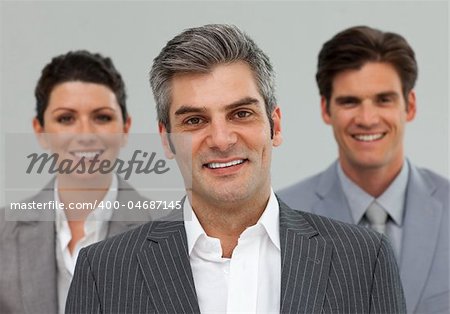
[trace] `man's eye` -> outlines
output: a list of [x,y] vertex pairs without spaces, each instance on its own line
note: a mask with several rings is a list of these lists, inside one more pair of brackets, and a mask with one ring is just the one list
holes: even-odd
[[356,106],[358,104],[358,100],[354,98],[350,97],[346,98],[338,99],[336,102],[337,105],[344,107],[349,107]]
[[251,112],[247,111],[239,111],[235,113],[235,116],[238,118],[245,118],[250,116],[251,114]]
[[392,101],[391,97],[381,97],[379,100],[380,103],[390,103]]
[[202,119],[198,117],[192,117],[188,119],[185,122],[186,124],[191,125],[197,125],[201,123],[202,121]]

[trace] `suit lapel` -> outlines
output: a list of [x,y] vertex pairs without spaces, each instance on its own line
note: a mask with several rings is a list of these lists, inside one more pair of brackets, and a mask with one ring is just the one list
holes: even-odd
[[341,186],[337,172],[337,162],[335,162],[321,175],[316,189],[316,193],[318,200],[313,206],[312,212],[316,214],[349,223],[354,223],[349,205]]
[[[326,244],[312,225],[304,219],[301,213],[293,210],[280,201],[280,218],[281,270],[281,312],[303,312],[307,313],[320,312],[325,298],[329,270],[331,262],[332,248]],[[187,239],[183,221],[165,221],[155,223],[155,227],[151,230],[148,237],[149,245],[138,254],[139,265],[150,293],[150,297],[155,307],[156,312],[200,313],[187,247]]]
[[281,313],[312,313],[321,312],[326,292],[327,283],[329,270],[331,262],[332,248],[326,245],[325,240],[321,238],[315,228],[304,218],[300,212],[292,210],[282,202],[280,202],[280,233],[281,255]]
[[152,300],[155,307],[156,312],[173,313],[200,313],[187,247],[187,239],[183,221],[166,221],[156,222],[154,227],[150,232],[147,238],[148,246],[138,254],[138,261]]
[[403,223],[402,246],[400,267],[401,277],[403,284],[408,313],[413,312],[418,302],[432,264],[434,253],[436,249],[437,242],[442,213],[442,204],[432,196],[436,188],[422,176],[415,167],[411,166],[405,206],[406,210]]

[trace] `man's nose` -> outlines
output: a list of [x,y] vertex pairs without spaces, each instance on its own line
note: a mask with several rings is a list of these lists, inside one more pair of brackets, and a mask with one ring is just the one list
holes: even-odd
[[379,110],[376,105],[372,101],[368,100],[363,102],[359,107],[358,105],[357,113],[355,119],[355,123],[360,126],[368,128],[372,127],[378,124],[380,120],[379,114]]
[[225,151],[234,145],[237,141],[237,135],[232,125],[230,125],[225,119],[218,121],[213,121],[210,123],[209,132],[207,139],[207,144],[210,148],[217,149],[220,151]]

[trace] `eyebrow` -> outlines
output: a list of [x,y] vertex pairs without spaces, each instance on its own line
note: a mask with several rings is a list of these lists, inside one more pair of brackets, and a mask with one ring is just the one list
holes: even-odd
[[376,97],[397,97],[399,96],[397,92],[391,91],[386,91],[388,92],[383,92],[376,95]]
[[[257,105],[259,102],[259,100],[255,98],[251,97],[245,97],[225,106],[226,111],[235,109],[236,108],[247,105]],[[182,105],[175,113],[176,116],[182,115],[190,113],[202,113],[206,112],[206,107],[196,107],[188,105]]]
[[[76,112],[77,110],[72,108],[60,107],[61,108],[57,108],[51,111],[52,113],[63,110],[65,111]],[[104,110],[108,110],[113,112],[117,112],[116,111],[114,108],[106,107],[101,107],[96,109],[92,112],[98,112]]]
[[361,100],[361,98],[356,96],[339,96],[335,98],[335,102],[339,104],[341,104],[349,102],[360,102]]
[[51,113],[52,113],[59,111],[63,111],[61,110],[74,112],[77,111],[71,108],[60,107],[58,108],[57,108],[51,111]]
[[[339,96],[335,98],[335,101],[338,103],[343,103],[351,101],[354,102],[360,102],[362,98],[357,96],[349,95],[342,95],[344,96]],[[393,91],[385,91],[387,92],[376,93],[374,97],[376,98],[387,97],[397,97],[399,96],[397,92]]]
[[230,104],[225,106],[225,110],[227,111],[232,110],[238,108],[242,106],[249,106],[247,105],[255,106],[259,104],[259,103],[258,99],[251,97],[245,97]]
[[118,111],[114,108],[108,107],[100,107],[102,108],[98,108],[93,111],[93,112],[97,112],[105,110],[113,112],[117,112]]

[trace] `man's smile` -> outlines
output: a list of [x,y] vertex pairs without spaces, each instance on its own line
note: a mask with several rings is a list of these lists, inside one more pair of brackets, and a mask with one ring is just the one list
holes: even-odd
[[244,163],[245,161],[249,161],[246,159],[236,159],[231,161],[225,162],[212,162],[204,164],[204,167],[206,167],[210,169],[216,169],[232,167]]
[[381,133],[363,134],[353,134],[352,137],[358,141],[365,142],[371,142],[379,140],[383,138],[384,138],[387,133],[388,132],[379,132]]

